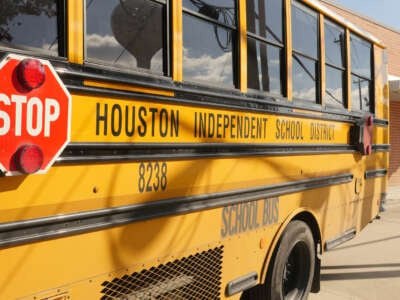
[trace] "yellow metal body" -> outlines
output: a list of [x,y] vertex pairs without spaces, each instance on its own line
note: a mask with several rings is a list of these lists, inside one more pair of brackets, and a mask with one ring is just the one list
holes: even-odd
[[[0,178],[0,224],[136,205],[146,205],[178,198],[182,199],[204,195],[216,195],[266,186],[275,186],[344,174],[352,174],[353,179],[347,182],[282,193],[278,195],[238,201],[228,205],[217,205],[196,210],[136,221],[126,224],[0,248],[0,299],[101,299],[102,283],[108,281],[219,246],[224,247],[220,298],[239,299],[240,293],[227,298],[223,291],[228,283],[237,278],[255,271],[258,275],[258,282],[262,283],[274,249],[287,224],[300,213],[307,213],[318,225],[322,245],[352,228],[358,232],[377,215],[381,196],[387,189],[387,176],[365,179],[365,171],[388,169],[388,152],[376,152],[367,157],[355,152],[274,155],[180,158],[160,158],[157,163],[166,163],[165,188],[147,192],[141,189],[142,164],[152,164],[157,162],[139,158],[125,162],[108,162],[61,164],[53,166],[46,174]],[[335,120],[320,119],[321,113],[304,108],[293,111],[296,115],[174,102],[176,94],[173,90],[87,79],[83,81],[84,86],[101,89],[135,93],[139,96],[110,96],[102,94],[73,92],[71,142],[78,143],[153,145],[157,143],[174,144],[178,148],[183,145],[205,143],[255,146],[259,145],[280,146],[334,146],[349,145],[352,123]],[[68,58],[71,63],[84,64],[83,35],[83,2],[68,0]],[[381,44],[374,47],[375,77],[375,106],[376,118],[388,120],[389,112],[386,71]],[[173,0],[172,77],[174,81],[182,82],[182,1]],[[240,92],[247,93],[246,28],[245,1],[239,1],[240,23]],[[291,25],[286,27],[287,79],[287,97],[291,99]],[[372,144],[389,144],[388,127],[374,127]],[[290,24],[290,0],[285,1],[286,21]],[[111,119],[112,114],[120,110],[122,114]],[[132,124],[134,118],[135,126],[126,128],[126,123]],[[323,27],[323,16],[319,24]]]

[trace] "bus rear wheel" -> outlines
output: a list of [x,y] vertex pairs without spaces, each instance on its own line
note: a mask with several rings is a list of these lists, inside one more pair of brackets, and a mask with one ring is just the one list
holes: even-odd
[[269,296],[268,299],[283,299],[287,300],[298,299],[306,299],[310,291],[313,279],[315,260],[315,246],[313,236],[309,227],[304,222],[295,220],[289,223],[282,236],[277,248],[268,279],[266,289]]
[[255,286],[242,294],[241,300],[282,300],[307,299],[312,284],[315,264],[315,246],[313,236],[310,229],[307,224],[301,221],[296,220],[289,223],[280,240],[275,251],[268,269],[268,274],[265,284]]

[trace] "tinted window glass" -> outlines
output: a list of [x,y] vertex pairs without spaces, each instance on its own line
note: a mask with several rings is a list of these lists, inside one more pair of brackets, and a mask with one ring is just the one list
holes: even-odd
[[369,112],[371,111],[370,102],[370,81],[368,80],[363,79],[353,75],[351,79],[351,83],[352,91],[351,95],[352,99],[352,110],[359,111],[364,111]]
[[87,6],[86,10],[87,18],[86,22],[87,26],[86,42],[87,58],[98,60],[99,62],[124,68],[138,68],[147,69],[157,73],[162,73],[164,69],[164,59],[165,55],[163,46],[164,38],[164,25],[165,5],[148,0],[127,0],[123,1],[115,0],[92,0],[87,2]]
[[257,35],[268,39],[269,40],[281,43],[283,42],[283,29],[282,31],[283,23],[283,9],[282,0],[246,0],[247,10],[247,29],[248,31]]
[[196,12],[225,24],[229,25],[236,26],[235,5],[235,0],[183,0],[183,7],[184,7]]
[[232,87],[234,86],[232,45],[235,39],[235,35],[233,31],[193,17],[185,14],[184,13],[183,20],[183,79],[191,81],[205,81],[211,84],[223,84]]
[[364,40],[353,35],[351,35],[351,65],[352,73],[368,78],[371,78],[371,44]]
[[0,6],[0,46],[15,47],[21,48],[30,47],[40,49],[51,54],[57,55],[59,46],[58,35],[58,10],[61,8],[60,1],[42,0],[16,1],[14,0],[2,0]]
[[325,21],[325,52],[326,62],[330,64],[335,66],[344,67],[345,63],[345,33],[344,29],[339,27],[328,21]]
[[296,2],[293,2],[292,9],[292,25],[293,47],[295,50],[314,58],[318,58],[318,22],[317,13]]
[[292,72],[293,86],[293,98],[297,99],[301,99],[309,101],[316,103],[317,97],[316,83],[317,65],[315,61],[303,57],[298,55],[293,55],[293,68]]
[[344,72],[340,70],[327,66],[326,69],[326,94],[325,92],[326,98],[326,105],[330,107],[343,108],[345,103],[344,102],[343,88],[344,84]]
[[248,88],[271,92],[277,94],[282,94],[281,81],[281,49],[256,40],[248,37]]

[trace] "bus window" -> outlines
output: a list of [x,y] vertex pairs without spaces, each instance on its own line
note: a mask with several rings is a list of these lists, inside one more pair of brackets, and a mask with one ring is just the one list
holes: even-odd
[[184,10],[183,19],[183,79],[188,81],[203,82],[214,85],[221,84],[227,87],[235,87],[235,69],[236,29],[236,6],[235,1],[231,0],[217,1],[206,1],[184,0],[183,3]]
[[248,87],[252,89],[271,92],[275,94],[282,94],[282,83],[281,72],[283,49],[283,5],[282,0],[254,0],[246,2],[248,39],[247,38],[248,52]]
[[292,1],[292,29],[293,51],[293,67],[292,71],[293,85],[293,99],[299,99],[314,103],[318,103],[318,87],[319,83],[318,76],[318,17],[317,13],[296,1]]
[[86,58],[92,61],[105,64],[116,67],[120,67],[130,69],[136,69],[138,68],[161,74],[165,74],[166,63],[165,59],[166,51],[164,44],[165,36],[165,25],[166,5],[157,1],[143,0],[127,0],[123,1],[113,0],[87,0],[86,5]]
[[325,48],[326,80],[325,82],[326,88],[325,92],[326,106],[334,108],[344,108],[345,106],[344,94],[345,74],[345,29],[328,20],[325,20],[324,28],[325,34]]
[[58,21],[58,16],[63,6],[63,1],[50,0],[46,1],[33,0],[27,1],[15,1],[8,0],[1,1],[0,16],[0,46],[37,51],[52,55],[58,55],[60,46],[59,39],[59,29],[58,25],[63,23]]
[[373,107],[371,97],[372,72],[371,63],[371,57],[372,47],[370,43],[352,34],[350,38],[351,66],[351,83],[352,111],[359,111],[372,112]]

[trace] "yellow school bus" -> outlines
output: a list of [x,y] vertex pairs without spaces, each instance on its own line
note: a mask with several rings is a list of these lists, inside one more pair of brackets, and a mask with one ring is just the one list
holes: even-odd
[[377,215],[386,191],[389,145],[389,103],[385,47],[380,41],[324,7],[315,0],[48,0],[10,1],[1,2],[0,36],[0,299],[303,299],[319,289],[320,254],[353,237]]

